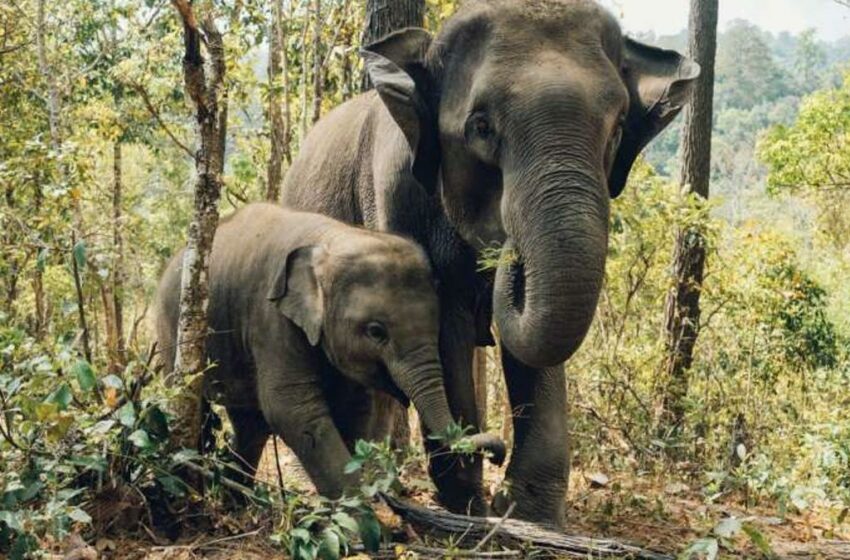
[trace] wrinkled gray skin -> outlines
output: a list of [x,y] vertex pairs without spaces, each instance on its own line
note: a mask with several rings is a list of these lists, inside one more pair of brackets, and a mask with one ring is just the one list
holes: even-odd
[[[429,264],[420,247],[400,237],[350,227],[323,216],[297,212],[266,204],[252,204],[225,220],[217,230],[210,263],[209,328],[215,332],[207,340],[207,358],[216,365],[204,377],[204,399],[224,404],[235,430],[235,451],[246,471],[253,475],[269,435],[276,432],[291,447],[321,494],[335,499],[357,476],[343,474],[355,441],[375,431],[374,389],[378,389],[412,401],[430,431],[443,432],[452,420],[445,393],[438,352],[438,305]],[[158,289],[158,334],[168,373],[173,367],[178,314],[182,252],[169,264]],[[479,449],[491,452],[494,461],[501,462],[506,452],[502,441],[485,433],[471,436]]]
[[[422,29],[406,29],[365,48],[362,56],[377,91],[358,96],[326,116],[308,137],[286,180],[283,203],[380,230],[406,233],[424,246],[438,279],[441,310],[441,356],[452,413],[468,422],[478,421],[471,372],[473,346],[488,343],[491,311],[500,335],[506,381],[513,410],[515,439],[504,492],[494,502],[498,514],[513,500],[517,517],[556,524],[563,523],[569,464],[564,363],[579,346],[591,325],[603,279],[607,248],[609,200],[621,192],[637,154],[681,111],[700,68],[676,53],[652,48],[623,37],[615,18],[590,0],[469,0],[434,39]],[[441,501],[454,510],[486,511],[482,500],[480,462],[463,469],[436,463],[431,465]],[[476,257],[482,248],[503,245],[502,259],[494,277],[476,273]]]

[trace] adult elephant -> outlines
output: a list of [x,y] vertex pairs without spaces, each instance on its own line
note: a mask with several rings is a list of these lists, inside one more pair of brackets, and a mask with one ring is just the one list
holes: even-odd
[[[670,123],[685,103],[700,67],[674,52],[656,49],[624,37],[615,18],[591,0],[471,0],[446,23],[436,39],[423,29],[409,28],[364,48],[363,58],[376,89],[344,104],[325,117],[310,134],[286,179],[284,202],[292,207],[325,213],[342,220],[410,236],[426,248],[438,279],[441,308],[441,353],[452,412],[466,423],[478,422],[471,368],[474,346],[488,343],[491,312],[499,331],[507,389],[515,415],[513,451],[504,486],[494,503],[498,512],[514,500],[516,517],[562,525],[569,471],[566,386],[563,363],[576,351],[590,327],[603,279],[607,251],[609,200],[621,193],[635,158],[652,138]],[[448,463],[437,456],[430,465],[440,500],[451,509],[484,512],[480,462]],[[477,260],[483,248],[502,246],[495,279],[477,273]]]

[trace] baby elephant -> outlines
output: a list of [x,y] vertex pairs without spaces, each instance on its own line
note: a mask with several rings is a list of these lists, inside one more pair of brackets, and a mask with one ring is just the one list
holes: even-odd
[[[343,472],[356,439],[383,436],[387,429],[375,427],[376,388],[403,401],[411,399],[429,433],[443,434],[452,422],[438,352],[438,303],[426,255],[415,244],[400,237],[354,228],[323,216],[292,211],[268,204],[251,204],[223,221],[217,231],[210,261],[207,357],[214,366],[204,375],[204,400],[224,404],[235,431],[235,451],[249,473],[254,474],[266,441],[271,433],[279,434],[296,455],[321,494],[335,499],[357,479]],[[173,366],[178,317],[182,251],[169,264],[158,289],[158,335],[168,374]],[[490,452],[492,461],[501,463],[505,454],[505,444],[493,435],[477,434],[470,437],[477,450]]]

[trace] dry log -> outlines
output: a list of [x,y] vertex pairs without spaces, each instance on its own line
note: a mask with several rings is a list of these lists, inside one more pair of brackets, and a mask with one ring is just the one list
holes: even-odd
[[511,519],[473,517],[449,513],[445,511],[416,505],[388,496],[384,496],[385,501],[394,511],[421,533],[437,536],[462,535],[472,543],[483,539],[495,529],[495,533],[490,542],[508,548],[533,550],[538,555],[553,557],[580,558],[618,558],[640,560],[673,560],[672,556],[612,540],[570,535],[530,523]]
[[787,544],[777,547],[776,551],[778,558],[785,560],[845,560],[850,558],[850,542],[842,541],[821,541],[823,542]]

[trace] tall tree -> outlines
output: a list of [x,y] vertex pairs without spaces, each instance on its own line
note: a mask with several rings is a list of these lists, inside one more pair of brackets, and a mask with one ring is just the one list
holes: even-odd
[[[180,420],[174,431],[174,444],[196,449],[200,442],[201,419],[200,394],[200,374],[206,365],[204,361],[205,341],[207,334],[206,312],[208,301],[208,259],[219,217],[218,210],[224,165],[226,130],[225,61],[222,35],[217,28],[211,6],[207,8],[199,25],[190,0],[172,0],[182,20],[184,35],[184,79],[186,93],[194,104],[200,145],[195,157],[196,177],[194,192],[194,212],[189,228],[187,243],[182,265],[180,305],[174,373],[177,379],[186,380],[177,404]],[[205,45],[210,60],[207,68],[201,52],[201,44]]]
[[124,289],[125,281],[124,258],[124,244],[122,226],[123,219],[122,212],[124,194],[122,166],[123,157],[122,142],[117,138],[113,143],[113,189],[112,193],[113,231],[112,310],[114,318],[113,334],[115,346],[114,353],[110,360],[112,369],[120,371],[126,363],[126,345],[124,331]]
[[[367,45],[380,39],[390,33],[408,27],[422,27],[424,23],[425,9],[425,0],[367,0],[366,9],[366,15],[361,44]],[[361,87],[363,91],[370,90],[372,86],[365,70],[361,78]]]
[[735,108],[748,110],[762,103],[775,101],[791,93],[792,80],[776,61],[766,40],[764,32],[754,25],[746,21],[739,20],[732,23],[723,35],[723,39],[716,53],[716,103],[719,109]]
[[[699,332],[700,300],[706,257],[705,236],[699,227],[684,229],[678,233],[674,257],[675,286],[669,295],[666,306],[666,329],[667,349],[666,372],[669,384],[664,402],[665,422],[674,427],[681,426],[684,414],[684,400],[688,387],[688,373],[692,365],[694,348]],[[702,72],[695,84],[691,104],[685,109],[684,130],[681,146],[683,160],[681,182],[688,193],[704,199],[709,197],[714,89],[714,72],[717,42],[718,0],[691,0],[689,28],[689,53],[701,66]]]
[[321,115],[321,105],[323,96],[324,80],[324,69],[322,49],[322,23],[323,19],[322,10],[322,0],[313,0],[313,14],[314,18],[313,35],[313,90],[312,113],[312,123],[316,123]]
[[270,154],[267,171],[266,200],[277,201],[280,197],[282,178],[282,170],[284,158],[287,162],[291,159],[291,115],[288,58],[286,46],[286,31],[283,13],[283,0],[272,0],[269,30],[269,62],[268,66],[269,94],[267,116],[270,135]]

